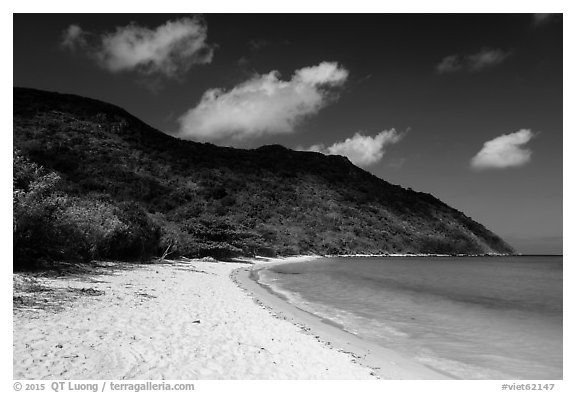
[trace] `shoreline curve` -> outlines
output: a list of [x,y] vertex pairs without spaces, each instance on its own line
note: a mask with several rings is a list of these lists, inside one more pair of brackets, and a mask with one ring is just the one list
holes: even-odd
[[230,277],[234,283],[246,292],[260,306],[268,310],[275,317],[289,322],[300,328],[305,333],[314,336],[317,340],[333,349],[350,355],[361,365],[370,369],[379,379],[398,380],[445,380],[458,378],[413,361],[394,351],[363,339],[347,331],[333,322],[301,309],[285,300],[258,282],[253,277],[258,271],[282,264],[309,261],[320,258],[315,256],[280,259],[272,259],[268,262],[253,260],[253,265],[236,269],[231,272]]

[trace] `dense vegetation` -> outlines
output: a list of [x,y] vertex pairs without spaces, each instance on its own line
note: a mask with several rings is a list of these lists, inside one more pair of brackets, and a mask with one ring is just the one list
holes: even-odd
[[174,255],[228,257],[239,255],[266,255],[310,253],[330,254],[403,252],[424,253],[509,253],[513,250],[498,237],[479,224],[430,195],[390,184],[353,165],[345,157],[293,151],[280,146],[266,146],[252,150],[234,149],[176,139],[153,129],[120,108],[91,99],[29,89],[14,88],[14,261],[17,266],[27,266],[44,261],[104,258],[139,259],[162,254],[168,247]]

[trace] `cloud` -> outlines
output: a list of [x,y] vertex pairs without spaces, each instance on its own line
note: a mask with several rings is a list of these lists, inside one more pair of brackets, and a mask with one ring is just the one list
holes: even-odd
[[503,62],[510,54],[498,49],[482,49],[480,52],[467,56],[468,66],[469,71],[479,71],[499,64]]
[[337,142],[330,146],[326,147],[322,144],[314,145],[305,150],[318,152],[329,155],[342,155],[347,157],[354,164],[363,167],[373,165],[380,161],[383,157],[385,153],[385,146],[399,142],[404,135],[399,133],[394,129],[382,131],[374,136],[365,136],[358,132],[352,137],[340,142]]
[[225,139],[243,140],[269,134],[292,133],[297,124],[307,117],[318,113],[322,108],[335,99],[334,89],[344,84],[348,76],[348,71],[334,62],[323,62],[318,65],[296,70],[289,81],[281,81],[279,72],[273,71],[267,74],[257,75],[227,91],[220,89],[211,89],[205,92],[196,107],[189,110],[179,118],[180,129],[178,133],[181,138],[209,141]]
[[534,25],[537,26],[543,25],[551,21],[555,14],[551,13],[534,13],[533,15],[532,13],[533,21]]
[[87,44],[85,36],[85,33],[80,26],[76,25],[70,25],[63,33],[62,38],[61,45],[66,48],[73,50],[77,48],[83,47]]
[[237,61],[237,65],[241,66],[242,67],[247,66],[250,62],[250,61],[247,57],[241,56]]
[[522,166],[530,162],[532,151],[524,146],[536,135],[530,129],[522,129],[516,132],[502,135],[484,143],[483,148],[472,158],[471,163],[472,168],[480,170],[485,169],[497,169]]
[[145,74],[158,74],[169,77],[176,77],[188,71],[193,65],[210,63],[213,56],[213,46],[206,44],[207,34],[207,26],[201,18],[182,18],[177,20],[169,21],[155,29],[151,29],[133,24],[121,27],[117,27],[115,32],[98,35],[84,32],[80,26],[72,25],[65,31],[62,45],[68,49],[77,50],[82,49],[102,67],[112,72],[135,71]]
[[267,40],[263,39],[254,39],[256,40],[251,40],[247,43],[251,51],[256,52],[265,47],[269,45],[271,43]]
[[435,67],[439,73],[446,73],[458,71],[463,68],[463,63],[458,55],[450,55],[443,58],[441,62]]
[[464,56],[463,55],[455,54],[444,57],[436,67],[437,73],[449,73],[464,70],[471,72],[477,72],[497,65],[503,62],[511,53],[498,49],[485,48],[476,53]]

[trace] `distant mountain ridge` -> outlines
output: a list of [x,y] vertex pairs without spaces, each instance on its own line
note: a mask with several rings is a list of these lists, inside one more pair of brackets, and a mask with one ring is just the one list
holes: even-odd
[[24,88],[14,88],[14,147],[30,160],[62,177],[62,191],[79,198],[97,198],[114,204],[130,201],[138,203],[162,230],[158,251],[170,244],[182,255],[195,256],[269,255],[306,254],[343,254],[424,253],[461,254],[514,253],[513,249],[500,238],[475,221],[430,195],[391,184],[355,166],[344,156],[324,156],[320,153],[294,151],[278,145],[266,146],[251,150],[236,149],[176,139],[153,128],[116,106],[88,98]]

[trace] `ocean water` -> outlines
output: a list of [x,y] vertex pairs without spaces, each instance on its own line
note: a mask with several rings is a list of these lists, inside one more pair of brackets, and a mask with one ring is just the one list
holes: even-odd
[[562,257],[550,256],[524,256],[520,257],[414,257],[326,258],[308,262],[283,264],[258,271],[259,282],[298,307],[340,325],[344,329],[365,339],[394,350],[426,366],[460,379],[562,379],[563,330]]

